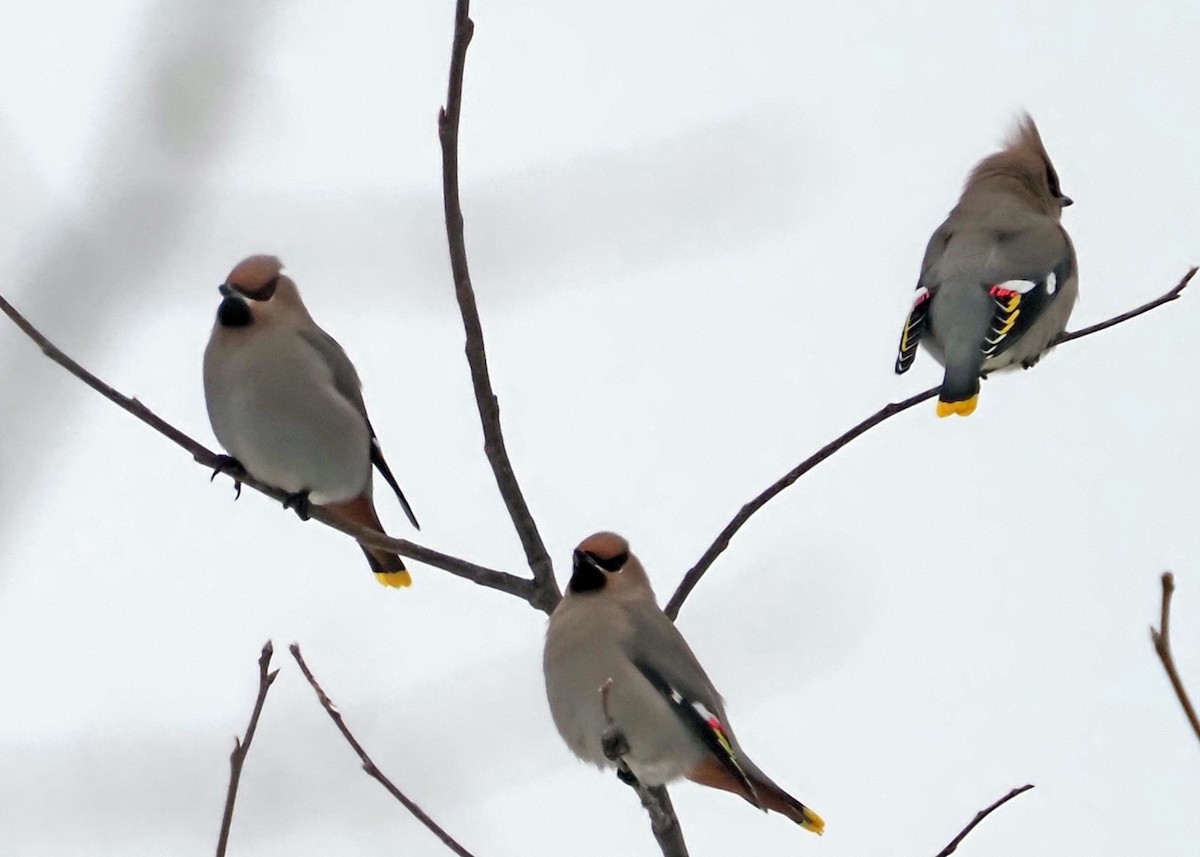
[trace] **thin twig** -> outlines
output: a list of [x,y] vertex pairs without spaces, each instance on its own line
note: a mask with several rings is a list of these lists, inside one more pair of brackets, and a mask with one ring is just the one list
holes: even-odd
[[269,689],[278,674],[278,670],[268,670],[273,653],[273,644],[269,639],[263,646],[258,663],[259,667],[259,688],[248,726],[242,739],[235,738],[230,760],[231,773],[215,857],[224,857],[230,832],[234,808],[242,769],[257,727],[259,718]]
[[794,468],[741,508],[737,515],[729,522],[695,565],[686,574],[664,609],[667,616],[674,621],[685,600],[715,560],[729,545],[733,537],[756,512],[813,468],[834,454],[856,438],[889,418],[933,397],[938,393],[939,387],[933,387],[900,402],[888,404],[829,443]]
[[1076,331],[1066,332],[1056,341],[1056,345],[1082,338],[1122,323],[1152,310],[1160,306],[1178,299],[1193,277],[1197,272],[1198,268],[1194,267],[1189,270],[1173,288],[1158,298],[1129,311]]
[[613,681],[610,676],[599,689],[601,704],[606,723],[606,729],[602,736],[602,748],[606,757],[618,768],[620,779],[634,789],[651,821],[651,828],[664,857],[689,857],[682,831],[666,786],[649,786],[642,783],[633,773],[624,758],[629,749],[624,735],[618,730],[610,712],[608,701]]
[[320,703],[361,761],[363,770],[382,785],[387,791],[451,850],[462,857],[473,857],[472,853],[466,849],[426,814],[420,807],[397,788],[378,768],[346,725],[340,712],[319,684],[303,658],[298,644],[292,643],[289,649],[304,675],[316,694]]
[[1004,804],[1019,795],[1034,788],[1034,784],[1027,784],[1021,787],[1015,788],[1006,795],[991,805],[977,813],[973,820],[934,857],[947,857],[954,852],[962,841],[984,818]]
[[1161,580],[1162,588],[1162,598],[1160,624],[1160,630],[1150,629],[1153,645],[1174,689],[1178,699],[1198,739],[1200,739],[1200,720],[1184,687],[1174,662],[1169,635],[1170,608],[1174,589],[1174,575],[1169,571],[1163,573]]
[[439,113],[438,127],[442,153],[445,220],[456,295],[466,334],[466,353],[485,440],[485,452],[504,502],[521,542],[535,583],[532,605],[549,614],[561,597],[553,572],[553,566],[525,500],[507,453],[500,421],[499,404],[490,380],[481,324],[469,272],[464,235],[464,223],[459,194],[458,143],[464,69],[467,49],[475,27],[469,16],[469,0],[457,0],[453,43],[446,106]]
[[[313,505],[310,510],[311,518],[352,537],[363,544],[394,552],[484,586],[510,594],[532,603],[534,594],[534,584],[531,580],[475,564],[403,539],[395,539],[372,529],[349,521],[323,507]],[[221,464],[221,457],[161,418],[136,399],[125,396],[105,383],[55,346],[5,299],[0,295],[0,309],[31,339],[37,344],[46,356],[105,397],[190,453],[195,461],[211,471]],[[248,475],[238,475],[241,483],[281,502],[287,497],[285,492],[265,484]]]
[[[935,396],[940,389],[939,385],[912,396],[899,402],[889,403],[824,446],[791,470],[742,507],[683,578],[663,611],[672,619],[676,618],[685,600],[716,559],[729,545],[733,537],[758,510],[817,465],[829,458],[859,436],[882,422]],[[1179,298],[1197,270],[1194,266],[1165,294],[1132,310],[1080,330],[1063,334],[1055,344],[1063,344],[1110,328]]]

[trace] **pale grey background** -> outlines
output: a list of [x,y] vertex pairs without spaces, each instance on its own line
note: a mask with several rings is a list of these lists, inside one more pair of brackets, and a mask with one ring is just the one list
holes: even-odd
[[[1033,112],[1075,206],[1066,213],[1083,269],[1078,327],[1160,294],[1200,257],[1196,3],[988,3],[558,2],[478,3],[463,124],[462,179],[471,261],[512,459],[562,575],[575,542],[598,527],[626,532],[664,597],[740,504],[859,417],[940,378],[927,356],[902,380],[891,375],[894,347],[926,238],[952,204],[967,169],[1001,139],[1020,108]],[[989,381],[974,418],[937,422],[930,403],[875,430],[773,503],[747,527],[685,608],[680,624],[725,695],[743,742],[770,773],[828,819],[822,841],[725,795],[682,784],[674,796],[694,854],[931,855],[981,807],[1027,780],[1039,785],[979,828],[962,854],[1195,855],[1200,837],[1200,756],[1147,640],[1164,567],[1180,574],[1175,643],[1182,669],[1200,694],[1200,535],[1197,524],[1199,294],[1146,318],[1060,350],[1030,373]],[[225,792],[231,736],[245,728],[262,640],[298,641],[364,743],[401,786],[479,855],[655,853],[644,815],[626,788],[573,760],[552,732],[538,664],[545,618],[519,602],[418,566],[411,591],[387,592],[370,580],[354,544],[251,493],[238,502],[179,451],[51,364],[5,321],[0,345],[0,855],[210,854]],[[378,432],[434,547],[517,572],[523,563],[482,454],[442,232],[436,111],[444,96],[452,3],[179,2],[0,4],[0,289],[64,348],[118,387],[211,444],[198,375],[220,280],[248,252],[280,253],[316,316],[357,361]],[[285,654],[244,777],[230,852],[239,855],[442,855],[444,849],[362,772]],[[381,516],[396,535],[410,535],[396,504],[381,495]]]

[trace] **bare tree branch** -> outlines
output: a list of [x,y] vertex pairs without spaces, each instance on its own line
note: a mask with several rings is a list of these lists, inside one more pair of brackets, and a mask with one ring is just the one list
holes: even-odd
[[991,805],[977,813],[973,820],[934,857],[947,857],[954,852],[963,840],[984,818],[1004,804],[1019,795],[1034,788],[1034,784],[1027,784],[1021,787],[1015,788],[1006,795]]
[[1198,267],[1191,267],[1175,286],[1158,298],[1124,313],[1118,315],[1106,320],[1079,330],[1065,333],[1056,341],[1056,345],[1082,338],[1120,324],[1179,298],[1197,271]]
[[[663,611],[674,620],[686,599],[716,559],[729,545],[733,537],[757,511],[816,466],[830,457],[861,435],[882,422],[935,396],[941,386],[925,390],[899,402],[889,403],[824,446],[791,470],[742,507],[692,568],[688,570]],[[1056,345],[1079,339],[1117,325],[1179,298],[1197,270],[1194,266],[1165,294],[1132,310],[1078,331],[1065,333],[1057,340]]]
[[756,512],[813,468],[834,454],[853,440],[887,419],[935,396],[940,388],[934,387],[899,402],[888,404],[829,443],[794,468],[745,505],[723,530],[698,561],[686,574],[664,609],[667,616],[674,621],[686,599],[715,560],[729,545],[733,537]]
[[303,658],[298,643],[291,643],[289,649],[306,679],[316,694],[320,703],[343,736],[358,756],[366,773],[376,780],[399,802],[451,850],[462,857],[473,857],[472,853],[466,849],[426,814],[420,807],[397,788],[378,768],[346,725],[340,712],[319,684]]
[[256,699],[244,737],[240,740],[235,737],[235,745],[230,757],[231,773],[215,857],[224,857],[226,850],[240,778],[243,766],[256,730],[259,718],[269,689],[278,674],[278,670],[268,670],[273,653],[273,644],[269,639],[263,646],[259,660],[259,686]]
[[[535,591],[533,581],[472,563],[402,539],[394,539],[382,533],[349,521],[315,504],[311,509],[311,518],[353,537],[361,543],[393,552],[466,579],[483,586],[505,592],[533,604]],[[190,453],[196,462],[214,471],[222,465],[222,458],[155,414],[136,399],[125,396],[102,381],[55,346],[0,295],[0,309],[28,336],[38,345],[46,356],[105,397]],[[286,498],[285,492],[265,484],[248,475],[239,475],[240,482],[280,502]]]
[[610,676],[599,689],[601,703],[606,722],[606,729],[602,736],[602,747],[606,757],[616,765],[620,779],[634,789],[651,820],[651,827],[664,857],[688,857],[688,852],[681,828],[668,792],[665,786],[649,786],[642,783],[632,772],[624,758],[629,749],[625,736],[617,729],[609,709],[608,699],[613,681]]
[[1173,687],[1186,716],[1197,736],[1200,740],[1200,721],[1182,682],[1174,662],[1169,635],[1170,607],[1175,587],[1172,572],[1163,572],[1161,580],[1162,588],[1162,602],[1159,631],[1151,627],[1150,631],[1153,645]]
[[439,112],[438,128],[442,154],[445,221],[456,294],[466,333],[466,353],[485,440],[485,452],[513,524],[521,541],[535,584],[531,604],[547,613],[551,612],[561,596],[554,577],[553,566],[522,493],[508,457],[501,427],[498,401],[490,381],[482,329],[469,272],[464,235],[464,223],[459,194],[458,161],[458,137],[466,52],[475,27],[469,16],[469,0],[457,0],[453,44],[446,107]]

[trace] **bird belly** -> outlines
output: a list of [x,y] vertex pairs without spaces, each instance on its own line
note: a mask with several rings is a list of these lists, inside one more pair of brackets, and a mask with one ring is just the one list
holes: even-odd
[[590,650],[587,658],[553,658],[555,645],[570,645],[569,641],[550,638],[547,647],[547,664],[571,662],[574,669],[568,673],[560,666],[555,670],[547,669],[548,696],[555,725],[571,751],[581,759],[601,767],[615,766],[605,755],[602,739],[608,727],[599,689],[611,678],[607,701],[614,728],[624,737],[629,749],[623,758],[634,775],[646,785],[662,785],[686,775],[701,761],[706,751],[700,741],[671,710],[666,701],[626,657],[617,648],[610,652],[598,651],[594,637],[575,643]]
[[[257,365],[252,369],[233,368],[227,384],[210,385],[209,408],[213,429],[224,448],[259,480],[290,493],[309,491],[312,502],[322,504],[356,498],[368,487],[370,475],[370,438],[366,422],[357,409],[330,384],[311,377],[311,364],[300,359],[290,360],[278,352],[270,366]],[[211,396],[212,386],[224,390],[224,395]]]

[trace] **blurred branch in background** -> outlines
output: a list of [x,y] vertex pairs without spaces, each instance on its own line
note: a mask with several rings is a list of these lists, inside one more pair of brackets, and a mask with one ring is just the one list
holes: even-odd
[[533,596],[529,603],[549,614],[561,597],[554,575],[552,563],[524,498],[507,454],[500,421],[499,404],[490,381],[481,323],[471,282],[465,246],[464,224],[459,195],[458,160],[458,136],[466,53],[475,27],[469,16],[469,0],[457,0],[446,106],[439,112],[438,129],[442,152],[443,188],[446,227],[456,295],[466,332],[466,353],[485,440],[485,452],[511,519],[523,546],[534,580]]
[[[534,586],[531,580],[474,564],[403,539],[393,539],[377,531],[352,523],[320,506],[312,506],[310,512],[311,518],[353,537],[361,543],[392,551],[484,586],[514,595],[530,603],[534,602]],[[221,468],[224,459],[159,417],[135,399],[127,397],[106,384],[52,344],[6,300],[0,295],[0,309],[39,346],[45,355],[107,398],[192,454],[194,460],[215,472]],[[238,474],[238,481],[282,503],[287,496],[285,492],[260,482],[247,474]]]
[[298,644],[292,643],[289,649],[326,712],[360,759],[364,771],[386,788],[389,793],[397,800],[451,850],[462,857],[473,857],[472,853],[467,850],[435,822],[415,803],[400,791],[378,768],[347,727],[341,714],[317,681],[303,658]]
[[[67,336],[83,354],[111,340],[112,321],[162,288],[167,263],[197,212],[203,209],[206,178],[245,123],[239,122],[244,93],[253,88],[263,35],[281,4],[275,0],[220,0],[199,4],[152,0],[131,42],[131,55],[122,61],[123,77],[102,112],[106,122],[93,132],[100,145],[82,157],[88,169],[64,203],[48,206],[47,222],[36,224],[23,248],[17,292],[35,317],[54,319],[56,335]],[[70,404],[34,386],[16,362],[0,362],[0,385],[7,407],[22,418],[1,423],[8,445],[29,449],[34,440],[56,446],[58,434],[71,427]],[[31,484],[52,459],[47,456],[11,456],[2,477],[20,485]],[[15,515],[0,517],[0,531],[9,526]]]
[[1027,784],[1021,787],[1015,788],[999,800],[977,813],[973,820],[934,857],[947,857],[954,852],[960,844],[984,818],[1004,804],[1021,794],[1034,788],[1034,784]]
[[1171,600],[1175,589],[1173,574],[1169,571],[1163,573],[1161,580],[1162,592],[1160,623],[1159,629],[1150,628],[1153,645],[1172,685],[1183,709],[1198,739],[1200,739],[1200,721],[1182,682],[1174,662],[1170,641],[1169,630]]
[[[717,558],[725,551],[734,536],[757,511],[819,464],[832,456],[855,439],[886,420],[935,396],[941,387],[933,387],[899,402],[889,403],[827,444],[795,467],[743,506],[684,577],[663,611],[672,619],[676,618],[685,600]],[[1194,266],[1165,294],[1134,309],[1078,331],[1063,334],[1054,345],[1073,341],[1115,326],[1177,299],[1197,272]]]
[[258,692],[247,729],[242,739],[235,738],[235,745],[230,757],[231,774],[215,857],[224,857],[226,850],[240,778],[243,766],[256,730],[259,718],[268,692],[279,670],[268,670],[273,653],[273,644],[269,639],[263,646],[258,663],[259,667],[259,685]]

